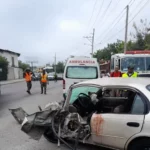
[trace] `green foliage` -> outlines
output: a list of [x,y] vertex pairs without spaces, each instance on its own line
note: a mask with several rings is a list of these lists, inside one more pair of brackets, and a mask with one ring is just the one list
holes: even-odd
[[94,54],[93,56],[99,60],[102,59],[106,60],[110,60],[112,54],[119,53],[123,52],[124,42],[119,40],[117,40],[117,42],[112,44],[108,44],[107,47],[104,48],[99,50],[95,53]]
[[[64,71],[64,66],[65,68],[64,63],[65,62],[58,62],[56,65],[56,72],[59,73],[63,73]],[[55,65],[54,64],[52,65],[55,70]]]
[[22,62],[23,61],[19,61],[19,68],[23,69],[24,72],[27,68],[30,68],[30,65]]
[[0,72],[0,80],[7,80],[8,68],[8,64],[9,64],[6,58],[1,56],[0,57],[0,67],[2,70],[2,72]]
[[[133,40],[129,40],[127,44],[127,50],[149,50],[150,48],[150,24],[147,24],[147,20],[142,20],[141,18],[139,28],[134,22],[133,26],[135,30],[135,34],[131,33],[131,38],[132,36]],[[117,42],[109,44],[105,47],[102,49],[96,50],[98,51],[94,53],[94,57],[98,59],[98,61],[102,59],[106,60],[110,60],[112,54],[121,53],[123,52],[124,48],[124,42],[120,40],[117,40]]]
[[136,23],[133,24],[134,30],[135,28],[135,34],[131,34],[131,35],[135,40],[133,43],[132,41],[132,45],[131,49],[136,50],[143,50],[150,49],[150,36],[149,29],[150,31],[150,26],[148,23],[147,25],[147,20],[142,20],[141,18],[139,27],[137,27]]

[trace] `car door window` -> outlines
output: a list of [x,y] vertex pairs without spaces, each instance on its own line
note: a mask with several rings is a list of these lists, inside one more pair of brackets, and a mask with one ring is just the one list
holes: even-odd
[[144,109],[145,109],[143,100],[142,99],[139,95],[136,95],[134,99],[134,102],[132,107],[131,114],[144,114]]

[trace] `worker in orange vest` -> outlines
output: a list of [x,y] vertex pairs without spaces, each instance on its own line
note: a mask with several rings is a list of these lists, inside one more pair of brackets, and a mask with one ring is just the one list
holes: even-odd
[[45,70],[43,69],[40,79],[41,85],[41,94],[43,94],[43,88],[44,90],[44,94],[46,94],[47,85],[48,83],[48,76]]
[[32,93],[30,91],[32,87],[32,81],[31,83],[32,79],[32,74],[34,77],[34,73],[32,72],[31,71],[28,67],[24,73],[24,75],[23,75],[26,81],[27,85],[27,93],[30,94]]

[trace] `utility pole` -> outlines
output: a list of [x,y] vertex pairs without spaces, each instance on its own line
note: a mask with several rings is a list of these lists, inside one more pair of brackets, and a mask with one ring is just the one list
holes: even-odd
[[94,40],[95,32],[95,28],[93,28],[93,32],[92,41],[92,54],[91,54],[93,58],[94,45]]
[[[93,28],[93,31],[92,36],[85,36],[84,38],[88,39],[89,42],[90,40],[91,45],[90,45],[92,49],[91,52],[91,57],[93,57],[94,47],[94,42],[95,32],[95,28]],[[84,44],[87,45],[89,44]]]
[[54,59],[55,57],[55,75],[56,73],[56,52],[55,55]]
[[127,43],[128,29],[128,19],[129,9],[129,5],[127,5],[126,10],[126,20],[125,33],[125,37],[124,50],[124,54],[126,52],[127,48]]
[[31,68],[33,72],[34,67],[33,69],[34,65],[35,64],[39,62],[35,61],[27,61],[27,63],[29,63],[31,67]]

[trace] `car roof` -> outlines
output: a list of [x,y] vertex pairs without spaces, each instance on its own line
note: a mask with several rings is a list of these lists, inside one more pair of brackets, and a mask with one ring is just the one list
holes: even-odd
[[86,84],[90,84],[104,86],[129,86],[137,88],[138,88],[142,87],[140,86],[145,87],[150,84],[150,79],[148,78],[139,78],[141,77],[135,78],[120,78],[122,77],[118,78],[120,77],[116,78],[112,77],[113,78],[109,77],[111,78],[102,78],[91,80],[78,83],[76,85]]

